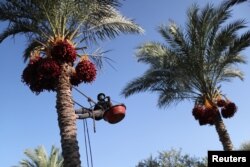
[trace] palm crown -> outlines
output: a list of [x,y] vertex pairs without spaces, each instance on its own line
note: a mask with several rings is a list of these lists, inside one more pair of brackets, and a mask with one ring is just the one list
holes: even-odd
[[136,55],[139,61],[150,65],[149,69],[142,76],[137,78],[128,84],[122,92],[126,97],[138,92],[149,91],[160,93],[158,103],[159,107],[166,106],[172,103],[181,101],[185,99],[193,99],[197,102],[207,100],[213,103],[215,98],[221,95],[220,84],[225,81],[229,81],[233,78],[237,77],[243,80],[243,73],[238,69],[236,65],[242,63],[246,63],[245,58],[239,53],[250,45],[250,30],[240,35],[238,30],[245,28],[246,24],[244,20],[240,19],[226,23],[231,16],[230,3],[227,1],[222,3],[219,7],[215,7],[209,4],[201,9],[195,4],[187,11],[188,20],[185,27],[185,31],[172,21],[168,26],[164,25],[159,26],[158,30],[167,43],[149,42],[140,45],[137,49]]
[[113,38],[120,33],[139,33],[144,31],[140,27],[130,20],[122,16],[116,9],[119,4],[120,3],[116,0],[47,0],[43,1],[35,0],[16,0],[14,1],[0,2],[0,21],[9,21],[9,25],[0,35],[0,43],[7,37],[18,34],[23,34],[27,35],[29,43],[24,54],[26,60],[30,55],[31,51],[35,50],[44,51],[48,45],[58,39],[67,39],[71,41],[76,45],[80,43],[89,41],[93,42],[99,39]]

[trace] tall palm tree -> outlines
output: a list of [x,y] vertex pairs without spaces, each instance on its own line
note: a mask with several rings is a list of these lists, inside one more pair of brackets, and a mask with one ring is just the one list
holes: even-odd
[[[195,104],[193,111],[194,118],[199,120],[200,125],[210,124],[215,125],[219,138],[222,143],[224,150],[232,150],[233,146],[229,135],[221,117],[228,118],[233,116],[236,111],[236,105],[227,98],[221,91],[221,83],[225,81],[230,81],[234,78],[238,78],[243,79],[243,74],[235,65],[245,63],[245,58],[239,53],[250,45],[250,30],[243,33],[238,32],[247,26],[243,19],[234,20],[234,21],[229,20],[232,15],[231,9],[234,5],[245,1],[225,1],[216,7],[211,4],[206,5],[203,9],[196,4],[192,5],[187,12],[187,21],[184,29],[172,22],[168,25],[161,25],[158,30],[165,40],[166,44],[155,42],[148,42],[144,43],[137,48],[136,54],[138,61],[149,65],[149,69],[141,76],[128,83],[121,93],[126,97],[136,93],[148,91],[157,93],[159,94],[158,107],[165,107],[171,104],[175,104],[184,100],[193,100]],[[218,111],[221,107],[221,113]]]
[[77,60],[76,57],[80,56],[77,52],[85,48],[86,46],[108,38],[113,38],[122,33],[140,33],[144,31],[131,20],[126,18],[120,14],[117,8],[120,4],[118,0],[26,0],[9,0],[0,2],[0,21],[4,22],[8,22],[8,26],[0,34],[0,42],[11,36],[19,34],[27,36],[27,46],[24,52],[24,60],[31,60],[23,72],[22,78],[23,82],[27,84],[33,92],[38,94],[44,90],[53,91],[57,93],[56,107],[58,115],[58,120],[61,138],[62,152],[64,159],[64,167],[80,167],[81,165],[79,150],[77,139],[76,120],[76,115],[74,112],[74,104],[72,100],[72,95],[71,91],[72,85],[77,85],[82,82],[92,82],[95,78],[96,70],[94,64],[88,60],[85,55],[74,69],[74,64]]
[[50,155],[48,156],[44,147],[42,146],[40,146],[34,149],[26,149],[24,152],[24,153],[28,158],[29,159],[24,159],[20,161],[19,165],[15,167],[63,167],[63,158],[60,152],[59,153],[59,149],[54,146],[52,146],[50,153]]

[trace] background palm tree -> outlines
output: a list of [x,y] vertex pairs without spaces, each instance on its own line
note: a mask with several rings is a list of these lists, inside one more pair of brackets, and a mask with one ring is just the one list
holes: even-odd
[[[64,166],[69,167],[80,167],[81,165],[79,150],[76,131],[76,115],[74,112],[74,104],[72,100],[72,95],[71,91],[72,85],[77,85],[82,82],[90,82],[94,80],[96,72],[95,66],[85,57],[79,61],[79,67],[74,68],[74,63],[78,60],[75,58],[81,54],[76,52],[83,50],[88,44],[109,38],[113,38],[122,33],[141,33],[143,30],[132,21],[122,16],[116,8],[120,5],[118,0],[24,0],[12,0],[10,1],[4,1],[0,2],[0,20],[3,22],[8,22],[8,25],[0,35],[0,42],[11,36],[19,34],[23,34],[27,39],[28,44],[24,52],[24,60],[30,60],[23,73],[22,79],[30,88],[33,92],[38,94],[45,90],[52,91],[56,91],[57,95],[56,107],[58,115],[58,120],[61,138],[62,152],[64,159]],[[96,62],[100,62],[99,55],[94,57]]]
[[[234,65],[245,63],[245,58],[239,53],[250,45],[250,30],[240,35],[239,31],[246,27],[246,23],[242,18],[234,21],[228,22],[232,15],[231,8],[234,5],[245,1],[225,1],[217,7],[209,4],[202,8],[195,4],[188,9],[187,16],[187,22],[184,30],[173,22],[168,25],[161,25],[158,30],[167,43],[165,44],[154,42],[147,42],[139,46],[136,53],[138,61],[149,65],[149,69],[141,76],[129,82],[121,93],[126,97],[136,93],[148,91],[157,93],[159,94],[158,107],[165,107],[171,104],[176,104],[186,99],[193,100],[195,104],[193,111],[194,118],[199,120],[200,125],[210,124],[215,126],[223,146],[224,150],[232,150],[233,146],[231,140],[224,124],[221,115],[225,118],[229,118],[233,116],[237,109],[236,105],[227,98],[221,91],[221,83],[237,77],[243,80],[243,73]],[[221,113],[218,111],[221,107]]]
[[63,158],[59,149],[54,146],[52,146],[50,153],[50,155],[48,156],[44,147],[42,146],[40,146],[34,149],[28,149],[24,151],[24,153],[28,158],[29,159],[24,159],[20,161],[19,165],[15,167],[63,167]]

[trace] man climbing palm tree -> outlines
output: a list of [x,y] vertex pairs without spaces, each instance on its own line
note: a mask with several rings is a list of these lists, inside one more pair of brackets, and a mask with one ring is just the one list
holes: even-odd
[[8,22],[8,26],[0,34],[0,43],[8,37],[19,34],[23,34],[27,37],[28,43],[24,53],[25,60],[29,60],[27,67],[23,70],[22,80],[34,93],[38,94],[44,91],[55,91],[57,95],[56,106],[61,138],[62,152],[64,159],[64,167],[80,167],[81,163],[80,158],[76,132],[76,117],[73,104],[71,91],[72,85],[77,85],[83,82],[86,83],[92,82],[96,76],[96,67],[89,59],[87,55],[82,56],[79,52],[86,47],[87,44],[114,37],[121,33],[141,33],[142,29],[132,21],[123,17],[116,9],[119,5],[119,0],[9,0],[0,2],[0,21],[4,22]]

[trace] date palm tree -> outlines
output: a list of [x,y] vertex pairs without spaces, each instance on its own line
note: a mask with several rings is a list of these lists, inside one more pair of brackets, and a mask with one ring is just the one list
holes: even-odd
[[236,78],[243,79],[243,73],[235,66],[242,63],[246,63],[245,58],[239,53],[250,45],[250,31],[242,32],[242,29],[246,27],[246,23],[242,18],[234,21],[229,20],[232,15],[231,7],[245,1],[224,1],[216,7],[211,4],[206,5],[203,9],[196,4],[192,5],[187,12],[187,21],[184,29],[172,22],[168,25],[161,25],[158,30],[166,42],[166,44],[155,42],[147,42],[140,45],[137,49],[136,54],[138,61],[149,65],[149,69],[141,76],[128,83],[121,93],[126,97],[136,93],[148,91],[157,93],[159,94],[158,107],[165,107],[171,104],[176,104],[184,100],[193,100],[195,104],[193,111],[194,118],[199,121],[200,125],[210,124],[215,126],[224,150],[232,150],[233,146],[230,137],[224,124],[222,117],[229,118],[233,116],[236,111],[236,105],[227,98],[221,90],[221,83]]
[[64,167],[80,167],[81,165],[77,136],[76,123],[76,115],[74,111],[74,104],[72,100],[72,95],[71,91],[72,85],[77,85],[82,82],[90,82],[94,80],[96,72],[95,65],[84,56],[79,61],[78,65],[74,69],[74,63],[78,60],[76,56],[81,56],[77,52],[89,45],[108,38],[113,38],[122,33],[140,33],[144,31],[137,24],[121,15],[117,9],[120,4],[118,0],[25,0],[8,0],[0,2],[0,21],[9,24],[0,34],[0,42],[2,42],[8,37],[18,35],[25,35],[27,38],[27,46],[24,52],[24,60],[31,60],[23,72],[22,78],[23,82],[27,84],[33,92],[38,94],[44,90],[55,91],[57,95],[56,106],[61,139],[62,152],[64,159]]
[[52,146],[50,153],[50,155],[48,156],[44,147],[42,146],[40,146],[34,149],[26,149],[24,152],[24,153],[28,158],[29,159],[24,159],[20,161],[19,165],[14,167],[63,167],[63,158],[60,152],[59,153],[59,149],[54,146]]

